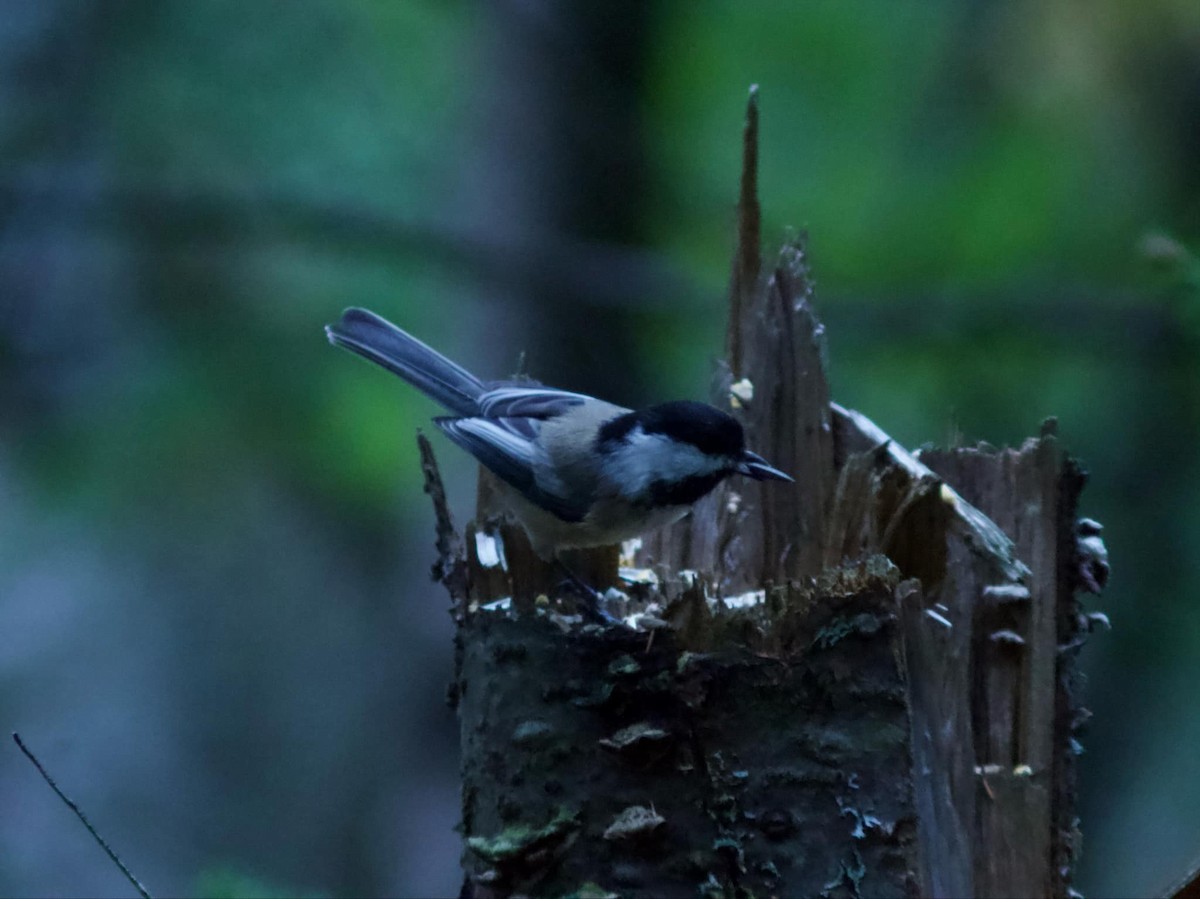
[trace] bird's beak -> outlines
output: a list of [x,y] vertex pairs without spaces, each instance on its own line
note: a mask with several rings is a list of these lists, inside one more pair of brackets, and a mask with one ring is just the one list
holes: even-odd
[[791,476],[773,467],[760,456],[747,450],[742,453],[735,470],[739,473],[757,480],[778,480],[790,482],[794,480]]

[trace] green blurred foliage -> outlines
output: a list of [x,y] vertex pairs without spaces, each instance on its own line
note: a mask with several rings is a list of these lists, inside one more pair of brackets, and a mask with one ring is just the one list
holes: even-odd
[[201,899],[323,899],[324,894],[304,891],[267,882],[230,868],[215,867],[201,873],[191,894]]

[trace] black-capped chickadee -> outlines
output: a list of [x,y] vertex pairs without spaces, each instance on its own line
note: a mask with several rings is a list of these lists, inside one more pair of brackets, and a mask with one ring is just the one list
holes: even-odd
[[454,414],[433,420],[451,438],[510,487],[506,501],[540,557],[551,561],[558,550],[615,544],[677,520],[725,478],[736,473],[760,480],[793,480],[745,447],[743,428],[735,418],[709,405],[690,401],[669,402],[634,411],[581,394],[537,386],[488,385],[398,327],[365,309],[349,308],[337,324],[326,326],[328,339],[394,372]]

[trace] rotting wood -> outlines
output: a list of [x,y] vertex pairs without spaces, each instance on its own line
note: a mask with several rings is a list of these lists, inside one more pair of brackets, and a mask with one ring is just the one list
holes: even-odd
[[[916,887],[916,856],[909,755],[909,728],[897,601],[898,571],[880,556],[831,574],[811,589],[789,588],[751,614],[735,614],[709,603],[699,591],[679,604],[695,617],[686,632],[580,626],[553,613],[523,617],[474,613],[464,624],[458,712],[463,722],[465,866],[472,895],[579,895],[589,883],[623,896],[725,895],[736,889],[759,895],[909,895]],[[642,829],[618,827],[627,818],[644,823]]]
[[[956,485],[1015,540],[1018,557],[1028,561],[1031,570],[1026,593],[997,590],[986,591],[976,605],[976,645],[971,675],[975,749],[980,767],[1000,766],[1009,797],[980,805],[979,824],[989,854],[977,859],[976,885],[981,895],[1062,895],[1070,889],[1070,868],[1079,850],[1078,824],[1074,816],[1075,762],[1079,751],[1078,730],[1090,715],[1082,706],[1076,659],[1091,623],[1074,594],[1080,589],[1099,591],[1107,577],[1107,561],[1086,558],[1075,515],[1086,475],[1060,448],[1054,421],[1049,420],[1038,439],[1028,439],[1020,449],[964,448],[923,453],[920,459]],[[1018,639],[997,639],[997,634],[1007,634]],[[995,791],[997,777],[987,784]]]
[[[460,608],[454,698],[462,725],[465,894],[730,895],[746,890],[779,895],[1067,896],[1079,842],[1074,807],[1074,757],[1082,721],[1074,659],[1093,619],[1082,614],[1074,592],[1101,587],[1108,567],[1096,524],[1074,520],[1084,477],[1048,430],[1018,450],[962,449],[911,455],[863,415],[830,402],[803,238],[788,243],[768,278],[761,278],[755,180],[757,100],[749,105],[727,351],[732,365],[718,373],[714,400],[740,415],[754,448],[798,477],[793,487],[727,484],[702,501],[691,517],[643,542],[619,580],[614,549],[585,553],[575,560],[601,588],[620,582],[610,606],[630,627],[584,625],[553,570],[535,558],[518,527],[504,521],[482,476],[476,522],[468,526],[465,547],[443,534],[449,519],[436,489],[440,562],[435,569]],[[436,465],[421,447],[428,481],[436,480]]]

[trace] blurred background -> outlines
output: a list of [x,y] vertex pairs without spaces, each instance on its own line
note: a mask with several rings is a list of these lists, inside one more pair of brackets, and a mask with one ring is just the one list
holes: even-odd
[[[0,731],[18,730],[151,890],[163,895],[453,895],[459,887],[457,723],[443,700],[453,661],[446,596],[429,581],[434,526],[416,462],[414,432],[437,410],[397,380],[326,344],[320,328],[349,304],[372,307],[488,377],[513,372],[523,350],[533,375],[630,405],[670,397],[704,398],[722,337],[746,88],[761,85],[761,189],[769,254],[794,226],[807,228],[836,399],[865,413],[908,446],[964,438],[1016,445],[1053,413],[1066,444],[1093,472],[1081,511],[1102,521],[1115,568],[1106,596],[1087,602],[1114,622],[1084,650],[1092,721],[1082,762],[1082,892],[1103,897],[1153,894],[1200,852],[1200,269],[1188,250],[1200,244],[1200,4],[1188,0],[1069,4],[700,2],[673,0],[412,2],[0,0]],[[11,744],[0,752],[0,895],[128,895],[129,887]],[[472,465],[436,436],[459,524],[471,514]]]

